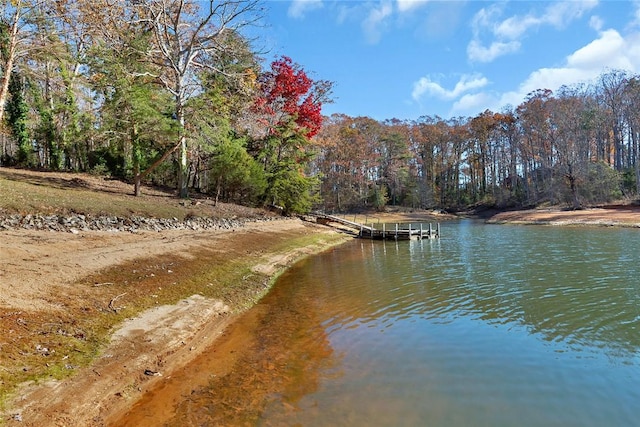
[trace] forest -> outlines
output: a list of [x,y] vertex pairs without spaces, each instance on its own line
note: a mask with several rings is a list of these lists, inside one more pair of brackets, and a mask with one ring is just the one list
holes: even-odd
[[338,114],[322,116],[322,105],[331,102],[333,82],[312,78],[302,66],[283,54],[268,62],[258,40],[266,4],[257,0],[122,0],[3,0],[0,21],[0,165],[48,170],[86,172],[132,183],[132,193],[139,195],[145,183],[174,188],[177,196],[187,198],[196,194],[227,202],[256,206],[278,206],[287,214],[320,209],[335,212],[402,206],[406,208],[460,210],[483,207],[528,207],[549,204],[576,208],[636,197],[640,182],[640,77],[622,70],[605,69],[596,80],[554,91],[542,88],[529,94],[519,106],[506,106],[499,112],[486,111],[474,117],[423,116],[416,120],[382,120]]

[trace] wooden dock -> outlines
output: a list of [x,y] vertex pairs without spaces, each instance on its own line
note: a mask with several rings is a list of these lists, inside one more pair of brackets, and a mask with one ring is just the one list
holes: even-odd
[[337,216],[320,213],[311,214],[316,218],[316,222],[325,225],[339,224],[353,230],[357,237],[380,240],[411,240],[432,239],[440,237],[440,226],[438,222],[434,228],[431,223],[426,224],[424,223],[398,223],[392,224],[382,223],[374,224],[372,223],[368,224],[361,223]]

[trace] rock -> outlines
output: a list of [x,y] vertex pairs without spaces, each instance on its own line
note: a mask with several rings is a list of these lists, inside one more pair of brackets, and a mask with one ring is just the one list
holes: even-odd
[[245,226],[249,222],[273,221],[277,219],[272,217],[219,219],[206,217],[191,217],[183,221],[176,218],[150,218],[135,216],[122,218],[114,216],[104,216],[94,217],[89,215],[75,214],[66,216],[60,215],[49,215],[33,214],[21,215],[17,214],[7,215],[0,215],[0,229],[7,230],[16,229],[45,230],[77,234],[81,231],[99,231],[122,232],[154,231],[175,230],[229,230]]

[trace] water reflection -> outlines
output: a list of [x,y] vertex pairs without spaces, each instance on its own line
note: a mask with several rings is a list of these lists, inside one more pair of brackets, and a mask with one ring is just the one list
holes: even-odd
[[288,278],[323,302],[323,324],[334,352],[341,355],[339,379],[322,379],[318,390],[296,402],[295,410],[285,413],[272,409],[263,415],[262,422],[278,425],[332,426],[341,425],[393,426],[540,425],[577,426],[632,425],[638,414],[640,369],[638,323],[640,316],[638,281],[640,270],[640,234],[635,230],[619,230],[489,226],[468,221],[444,226],[440,241],[388,242],[358,241],[296,266]]
[[556,229],[545,227],[514,227],[477,225],[468,221],[451,230],[444,226],[442,239],[407,242],[382,242],[358,241],[361,257],[351,260],[342,252],[329,253],[321,263],[323,269],[328,269],[324,281],[330,287],[325,290],[344,302],[343,311],[334,315],[333,322],[348,324],[352,322],[366,323],[418,316],[443,322],[462,316],[469,316],[491,323],[520,325],[550,341],[561,341],[570,346],[586,346],[607,347],[616,352],[635,353],[640,345],[638,326],[640,322],[640,290],[637,280],[640,275],[640,234],[634,230]]

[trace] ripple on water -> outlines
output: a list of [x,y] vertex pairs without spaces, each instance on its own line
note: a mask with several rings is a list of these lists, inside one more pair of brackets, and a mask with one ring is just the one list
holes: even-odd
[[[324,309],[323,327],[339,362],[339,376],[332,368],[317,391],[295,402],[295,410],[282,412],[272,407],[267,418],[274,425],[286,418],[288,425],[364,425],[373,426],[552,425],[575,426],[632,425],[638,414],[635,409],[640,397],[640,334],[640,291],[635,278],[640,277],[640,234],[622,235],[614,230],[562,229],[539,227],[494,227],[466,222],[444,226],[440,242],[406,242],[395,244],[366,243],[342,247],[305,265],[305,281],[296,276],[296,286],[316,296]],[[349,254],[356,246],[360,258]]]

